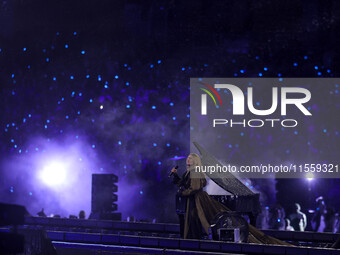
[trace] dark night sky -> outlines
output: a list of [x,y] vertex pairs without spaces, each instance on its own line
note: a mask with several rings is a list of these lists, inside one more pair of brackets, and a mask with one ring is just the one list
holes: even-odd
[[[44,206],[46,213],[75,214],[84,207],[89,215],[90,203],[90,173],[116,173],[119,177],[119,209],[124,217],[130,215],[163,221],[175,221],[174,194],[176,190],[167,177],[169,169],[177,163],[184,171],[184,162],[168,160],[176,156],[186,156],[189,152],[189,77],[305,77],[339,77],[339,40],[338,36],[340,5],[337,1],[215,1],[212,5],[211,1],[100,1],[1,1],[0,3],[0,78],[1,86],[0,129],[1,149],[0,195],[1,201],[25,204],[33,214]],[[42,182],[40,172],[53,161],[68,163],[65,167],[67,179],[62,185],[52,187]],[[335,201],[334,195],[338,190],[339,182],[335,180],[322,180],[319,184],[315,182],[312,197],[322,195],[329,198],[327,202],[338,210],[340,205]],[[281,194],[299,185],[295,183],[275,186],[275,181],[257,181],[252,185],[261,192],[279,192],[278,201],[288,208],[290,201]],[[299,186],[301,195],[298,199],[303,209],[309,206],[304,184]],[[329,136],[340,140],[335,126]],[[265,206],[276,202],[275,198],[268,197]],[[338,94],[338,88],[334,88],[333,93]],[[339,151],[339,146],[336,142],[335,150]],[[322,133],[316,135],[322,139]]]

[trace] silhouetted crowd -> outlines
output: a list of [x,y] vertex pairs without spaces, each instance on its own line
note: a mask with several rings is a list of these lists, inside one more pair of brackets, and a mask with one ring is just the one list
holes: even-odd
[[300,204],[296,203],[294,205],[294,210],[290,214],[286,215],[286,211],[280,204],[276,204],[272,206],[263,208],[261,213],[257,219],[257,227],[261,229],[285,230],[288,231],[305,231],[326,232],[339,233],[340,229],[340,220],[339,213],[337,213],[335,209],[331,207],[327,207],[324,199],[321,195],[320,197],[316,198],[315,205],[315,209],[311,210],[308,210],[308,214],[302,212]]

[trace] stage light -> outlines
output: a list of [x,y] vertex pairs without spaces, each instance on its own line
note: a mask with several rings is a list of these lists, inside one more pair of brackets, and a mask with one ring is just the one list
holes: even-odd
[[308,173],[307,172],[306,177],[308,181],[312,181],[314,179],[314,175],[312,173]]
[[64,183],[66,178],[67,172],[66,166],[63,164],[59,162],[52,162],[44,167],[42,171],[39,174],[40,179],[47,185],[50,186],[56,186]]

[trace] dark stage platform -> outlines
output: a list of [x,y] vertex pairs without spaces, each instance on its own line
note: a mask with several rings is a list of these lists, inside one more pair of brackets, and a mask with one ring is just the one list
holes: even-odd
[[[323,247],[332,243],[338,238],[338,234],[327,233],[297,232],[266,230],[265,233],[296,245],[296,247],[291,247],[275,245],[262,245],[256,244],[224,242],[209,240],[185,240],[179,238],[179,228],[178,224],[126,222],[69,219],[47,218],[30,217],[25,219],[25,225],[18,227],[20,233],[36,231],[45,231],[57,250],[58,254],[147,254],[262,254],[302,254],[306,255],[319,254],[340,254],[340,251]],[[2,228],[1,231],[9,231],[9,228]]]

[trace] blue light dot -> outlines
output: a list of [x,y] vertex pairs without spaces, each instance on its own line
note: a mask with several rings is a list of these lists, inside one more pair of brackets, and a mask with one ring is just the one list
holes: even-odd
[[318,72],[317,75],[321,76],[323,74],[320,72]]
[[170,147],[170,143],[167,143],[166,146],[169,147]]
[[260,104],[260,102],[256,102],[256,105],[259,106]]
[[46,62],[49,62],[51,60],[48,58],[46,58]]
[[234,76],[238,76],[238,74],[236,73],[234,73]]
[[77,35],[77,32],[72,33],[75,35]]
[[105,84],[104,87],[106,90],[108,87],[108,85]]
[[118,144],[121,145],[123,143],[120,141],[118,141]]
[[77,114],[80,115],[80,111],[78,111]]
[[39,151],[39,148],[37,147],[34,149],[37,151]]
[[11,139],[11,142],[14,143],[14,139]]
[[30,119],[32,115],[30,114],[28,114],[28,116]]
[[162,164],[160,160],[158,163],[158,165],[161,165]]
[[287,151],[286,149],[286,154],[289,154],[290,152],[289,148]]
[[53,77],[53,80],[56,81],[56,77]]
[[12,74],[11,77],[14,78],[15,76],[15,74]]
[[185,71],[185,68],[183,66],[181,70],[184,71]]
[[269,69],[266,67],[264,67],[264,71],[267,71]]
[[92,147],[93,148],[97,147],[93,144]]
[[327,129],[323,129],[323,132],[326,133],[327,133]]
[[153,143],[153,146],[156,147],[157,145],[157,143]]
[[67,114],[65,118],[68,119],[69,119],[69,116]]
[[98,75],[98,81],[101,81],[102,80],[100,75]]
[[242,69],[241,71],[240,69],[240,73],[242,73],[242,74],[246,71]]
[[61,101],[64,101],[64,97],[63,98],[62,96]]
[[187,118],[190,118],[190,114],[187,114]]
[[307,60],[309,58],[306,56],[304,56],[304,59]]
[[81,51],[81,55],[82,53],[84,56],[85,52],[86,51]]
[[176,120],[176,117],[171,118],[174,120]]
[[126,86],[129,86],[130,85],[129,82],[126,82]]
[[298,63],[294,62],[296,63],[293,63],[294,66],[298,66]]
[[89,102],[92,103],[93,101],[93,99],[90,99]]
[[242,132],[239,134],[242,136],[244,136],[244,133]]
[[70,76],[70,79],[73,80],[74,78],[74,76]]
[[279,78],[279,81],[282,82],[284,80],[281,78]]
[[230,143],[228,147],[231,148],[232,148],[232,145]]
[[317,70],[318,70],[318,66],[314,66],[314,69]]
[[327,73],[331,73],[331,70],[329,69],[327,69]]
[[48,126],[46,125],[44,127],[46,130]]
[[283,75],[280,73],[278,73],[278,77],[281,77]]
[[156,63],[160,64],[161,62],[161,60],[157,60],[159,61]]
[[17,152],[21,153],[23,151],[21,149]]
[[115,75],[115,79],[118,79],[120,77],[117,75]]
[[170,102],[170,106],[174,106],[174,103],[172,102]]
[[81,91],[78,95],[81,97],[82,96],[82,92]]
[[297,135],[298,133],[298,131],[294,131],[294,134]]
[[150,68],[153,68],[155,66],[152,64],[151,63]]
[[86,77],[87,79],[91,76],[87,74]]
[[78,135],[74,137],[77,139],[80,137]]
[[261,73],[258,74],[261,78],[263,74]]
[[156,109],[156,106],[152,106],[152,109]]
[[143,193],[142,189],[139,193],[142,195]]
[[28,49],[25,47],[24,46],[23,51],[26,51]]
[[126,105],[126,108],[130,109],[128,108],[132,107],[130,105]]
[[65,44],[65,48],[67,49],[69,47],[68,44]]

